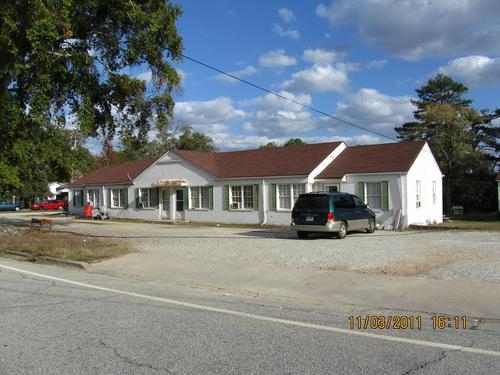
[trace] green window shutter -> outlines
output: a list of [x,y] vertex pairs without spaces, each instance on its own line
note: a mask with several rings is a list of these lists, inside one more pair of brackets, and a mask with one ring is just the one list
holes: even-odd
[[223,199],[223,210],[229,210],[229,187],[228,185],[224,185],[224,191],[223,189],[224,194]]
[[80,206],[83,207],[84,205],[84,190],[80,190]]
[[366,203],[365,196],[365,186],[364,182],[358,182],[357,187],[357,194],[362,201]]
[[160,189],[158,188],[152,189],[153,193],[153,199],[154,197],[153,204],[151,204],[155,207],[159,207],[159,195]]
[[128,188],[124,188],[126,189],[123,189],[125,200],[125,204],[124,208],[127,209],[129,204],[128,197]]
[[139,188],[135,188],[134,190],[134,194],[135,206],[136,208],[140,208],[139,201]]
[[253,187],[253,208],[254,210],[258,210],[259,208],[259,186],[258,184],[254,184]]
[[389,210],[389,206],[388,187],[388,181],[384,181],[382,182],[381,183],[381,208],[383,211],[387,211]]
[[74,191],[76,190],[72,191],[72,206],[75,207],[76,207],[76,197],[75,195],[76,191]]
[[183,187],[184,192],[183,195],[183,200],[184,210],[186,210],[190,208],[189,205],[189,189],[186,185],[185,187]]
[[270,209],[273,211],[277,211],[277,188],[276,184],[271,184],[270,195],[270,199],[271,205]]
[[208,186],[208,205],[209,210],[213,210],[213,203],[214,205],[213,198],[213,186]]

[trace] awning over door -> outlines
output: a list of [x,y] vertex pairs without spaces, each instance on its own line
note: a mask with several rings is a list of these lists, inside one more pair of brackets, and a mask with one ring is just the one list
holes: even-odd
[[183,179],[161,179],[152,183],[151,187],[174,187],[185,186],[187,183],[187,181]]

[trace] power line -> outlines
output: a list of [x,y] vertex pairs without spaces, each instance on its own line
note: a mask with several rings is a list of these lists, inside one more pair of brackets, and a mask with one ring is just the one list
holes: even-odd
[[313,107],[290,98],[288,98],[278,93],[246,80],[231,74],[198,60],[185,55],[181,54],[182,57],[198,64],[239,81],[255,88],[273,95],[281,99],[286,100],[290,102],[298,105],[311,111],[322,115],[337,121],[344,123],[348,125],[368,132],[381,137],[389,139],[393,141],[399,141],[396,139],[391,137],[356,124],[338,117],[331,115]]

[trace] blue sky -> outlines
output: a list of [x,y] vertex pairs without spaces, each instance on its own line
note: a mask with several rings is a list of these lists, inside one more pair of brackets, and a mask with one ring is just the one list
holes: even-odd
[[220,150],[256,148],[269,142],[283,143],[290,138],[300,138],[309,143],[343,140],[349,145],[389,142],[396,137],[394,127],[413,119],[411,99],[416,97],[415,89],[419,88],[438,72],[449,75],[469,88],[468,96],[476,109],[500,107],[500,3],[496,0],[386,0],[280,1],[178,0],[184,11],[176,26],[184,41],[185,55],[329,114],[384,135],[389,138],[352,127],[232,79],[186,59],[176,67],[183,76],[182,90],[176,95],[175,122],[176,126],[187,125],[210,136]]

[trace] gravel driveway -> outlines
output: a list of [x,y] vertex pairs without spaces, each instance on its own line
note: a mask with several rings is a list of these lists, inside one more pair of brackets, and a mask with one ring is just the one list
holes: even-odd
[[442,279],[486,281],[500,283],[500,232],[468,231],[409,231],[403,232],[377,231],[373,234],[353,233],[343,240],[321,237],[299,240],[294,232],[259,229],[244,229],[221,227],[205,227],[185,225],[176,225],[112,222],[85,222],[73,221],[56,226],[56,230],[66,230],[98,236],[112,237],[127,241],[138,251],[177,257],[195,258],[199,260],[216,261],[249,265],[265,264],[285,268],[311,268],[335,271],[351,271],[372,274],[384,274],[396,276],[409,276]]

